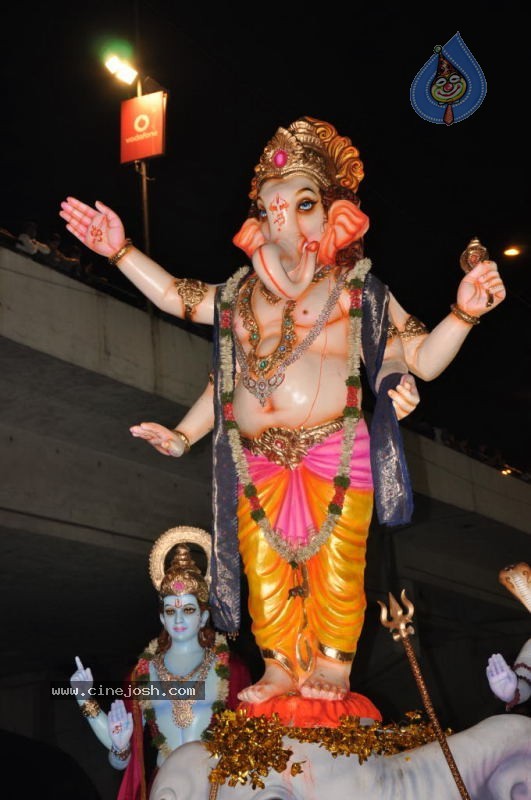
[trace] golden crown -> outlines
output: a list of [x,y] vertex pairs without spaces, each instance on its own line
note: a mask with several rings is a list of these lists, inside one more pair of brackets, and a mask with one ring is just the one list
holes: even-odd
[[[190,594],[195,595],[200,602],[207,603],[209,595],[211,543],[209,534],[201,529],[182,526],[168,530],[155,542],[150,555],[149,571],[151,579],[161,598],[167,596]],[[205,577],[192,559],[190,549],[187,542],[198,544],[204,551],[207,557],[207,573]],[[176,549],[170,567],[166,570],[164,564],[169,551],[176,545]]]
[[348,138],[339,136],[332,124],[309,117],[303,117],[290,125],[288,129],[280,127],[266,146],[256,167],[249,197],[255,201],[262,184],[267,180],[285,178],[294,174],[304,174],[312,177],[322,190],[337,185],[356,191],[364,175],[362,162],[359,156],[359,152]]

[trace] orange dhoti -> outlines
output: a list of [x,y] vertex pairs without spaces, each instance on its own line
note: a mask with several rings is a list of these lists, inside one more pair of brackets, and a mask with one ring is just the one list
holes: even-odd
[[253,622],[252,631],[264,657],[275,658],[297,676],[310,670],[317,654],[347,663],[353,659],[363,623],[365,607],[364,578],[366,541],[372,513],[373,495],[369,459],[369,436],[364,420],[359,420],[351,465],[351,487],[346,491],[342,514],[326,541],[320,543],[318,532],[327,514],[335,489],[333,482],[341,451],[342,431],[337,431],[309,449],[295,469],[272,463],[265,456],[245,450],[250,472],[261,504],[274,530],[274,537],[269,541],[251,515],[249,501],[241,494],[238,507],[239,545],[249,586],[249,610]]

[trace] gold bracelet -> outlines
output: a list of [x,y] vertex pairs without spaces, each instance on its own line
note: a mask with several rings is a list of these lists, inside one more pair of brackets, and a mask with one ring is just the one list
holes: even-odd
[[116,266],[118,262],[133,246],[132,242],[130,238],[126,238],[123,246],[115,253],[108,258],[108,263],[112,266]]
[[191,447],[190,442],[188,438],[183,432],[178,429],[173,429],[173,432],[180,438],[183,443],[185,448],[184,453],[188,453],[190,451]]
[[478,325],[480,322],[480,318],[470,315],[466,312],[461,309],[456,303],[451,305],[451,312],[457,317],[464,322],[470,325]]
[[123,749],[119,750],[114,747],[114,745],[111,746],[111,752],[118,760],[122,761],[126,761],[129,757],[131,753],[131,745],[129,742]]
[[83,715],[88,718],[95,718],[101,713],[101,709],[98,703],[95,699],[91,698],[83,703],[80,707]]

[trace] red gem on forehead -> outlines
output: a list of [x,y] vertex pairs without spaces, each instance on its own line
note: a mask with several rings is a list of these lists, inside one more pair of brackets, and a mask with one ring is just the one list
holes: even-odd
[[288,160],[288,154],[284,149],[279,149],[274,152],[273,158],[273,162],[275,166],[281,168],[285,166]]
[[172,587],[176,592],[180,592],[184,590],[186,588],[184,583],[181,581],[176,580],[172,583]]

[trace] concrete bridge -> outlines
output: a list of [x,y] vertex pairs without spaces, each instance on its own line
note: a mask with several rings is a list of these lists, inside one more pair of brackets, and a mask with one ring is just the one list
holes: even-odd
[[[76,653],[103,676],[117,678],[158,629],[156,603],[147,575],[147,554],[155,537],[178,523],[210,528],[210,441],[208,436],[183,459],[163,458],[128,433],[130,424],[151,420],[174,426],[206,384],[210,357],[210,342],[186,329],[171,324],[12,251],[0,248],[0,378],[1,416],[0,547],[2,567],[1,595],[7,629],[0,687],[0,727],[58,744],[77,758],[94,777],[99,767],[101,795],[106,797],[116,776],[105,765],[105,754],[76,712],[73,699],[52,703],[43,694],[44,681],[70,675]],[[395,684],[410,681],[401,653],[379,627],[374,600],[405,585],[417,606],[418,640],[435,698],[446,709],[448,724],[469,723],[502,709],[490,696],[483,677],[485,657],[496,648],[513,656],[531,631],[528,615],[497,583],[498,569],[513,561],[530,560],[531,487],[433,441],[405,430],[404,435],[416,498],[414,524],[391,534],[374,527],[368,554],[367,584],[369,604],[367,623],[353,674],[356,686],[387,710],[419,707],[413,684],[402,691],[400,702],[393,700]],[[253,659],[256,655],[247,625],[240,648]]]

